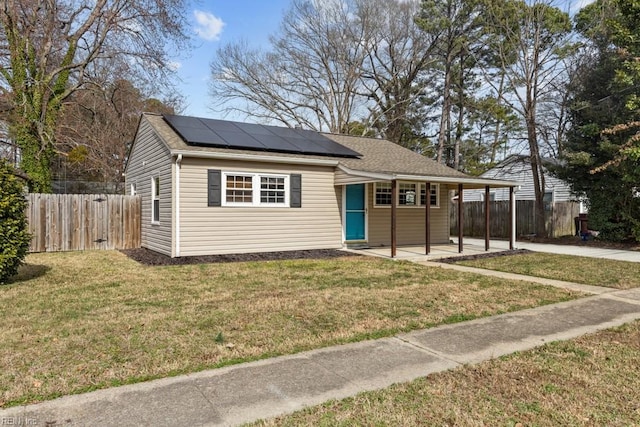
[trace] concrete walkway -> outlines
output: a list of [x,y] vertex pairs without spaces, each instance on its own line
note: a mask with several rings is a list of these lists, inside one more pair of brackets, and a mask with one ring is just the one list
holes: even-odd
[[332,399],[341,399],[363,391],[384,388],[394,383],[408,381],[434,373],[536,347],[551,341],[569,339],[599,330],[624,324],[640,318],[640,289],[621,291],[601,288],[596,296],[497,316],[398,335],[394,337],[320,349],[297,354],[192,374],[64,397],[43,403],[0,410],[0,425],[76,426],[187,426],[234,425],[283,414]]
[[[523,241],[517,241],[515,245],[515,249],[527,249],[533,251],[560,254],[581,256],[597,258],[601,258],[632,262],[640,262],[640,251],[633,251],[614,249],[608,249],[595,247],[571,245],[561,245],[534,243]],[[490,240],[490,247],[494,249],[509,250],[509,242],[501,240]],[[463,237],[463,246],[470,245],[475,247],[480,246],[484,247],[484,240],[472,238]],[[458,238],[452,238],[457,244]]]

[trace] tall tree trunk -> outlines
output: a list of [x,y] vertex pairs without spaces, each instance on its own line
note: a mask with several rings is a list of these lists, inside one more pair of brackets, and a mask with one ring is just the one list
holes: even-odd
[[443,91],[443,101],[439,132],[438,135],[438,142],[437,159],[438,163],[445,163],[444,154],[445,145],[448,140],[448,135],[450,131],[451,100],[451,59],[449,54],[445,64],[445,69]]
[[[500,145],[500,135],[502,122],[499,118],[496,122],[494,135],[493,142],[491,145],[491,154],[490,163],[493,164],[496,162],[497,151]],[[503,99],[504,91],[504,87],[505,75],[502,70],[500,73],[500,81],[497,90],[496,98],[498,102],[498,106],[500,106]]]
[[535,114],[535,108],[532,107],[526,111],[526,117],[527,135],[530,152],[530,159],[535,195],[535,225],[536,235],[543,237],[547,237],[546,222],[544,204],[544,195],[545,187],[544,172],[542,167],[542,163],[537,140],[537,134]]

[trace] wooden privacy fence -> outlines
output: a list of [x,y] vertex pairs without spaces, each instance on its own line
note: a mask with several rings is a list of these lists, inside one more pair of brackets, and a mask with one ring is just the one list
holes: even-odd
[[[557,237],[575,234],[574,218],[578,216],[580,205],[576,202],[557,202],[552,204],[547,212],[546,223],[548,235]],[[464,216],[463,235],[470,237],[484,237],[485,227],[484,201],[463,202]],[[490,236],[498,238],[508,238],[510,225],[509,206],[509,201],[492,201],[490,205]],[[535,223],[534,200],[516,200],[516,236],[535,234]],[[457,204],[452,204],[450,211],[450,231],[451,235],[457,235]]]
[[29,250],[33,252],[44,252],[101,249],[127,249],[140,247],[141,201],[140,196],[69,194],[35,194],[28,194],[27,217],[32,238]]

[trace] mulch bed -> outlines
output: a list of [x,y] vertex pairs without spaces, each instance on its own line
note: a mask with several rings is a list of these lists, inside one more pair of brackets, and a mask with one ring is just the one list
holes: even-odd
[[521,254],[525,254],[532,253],[532,251],[525,249],[515,249],[506,251],[483,253],[479,254],[462,256],[442,258],[433,261],[437,262],[448,263],[450,264],[462,261],[469,260],[473,260],[491,258],[509,256]]
[[328,249],[291,251],[270,252],[198,256],[190,256],[173,258],[145,248],[140,248],[136,249],[128,249],[119,251],[130,258],[144,265],[157,266],[198,264],[258,261],[288,260],[299,259],[327,259],[351,256],[360,256],[360,255],[344,251]]

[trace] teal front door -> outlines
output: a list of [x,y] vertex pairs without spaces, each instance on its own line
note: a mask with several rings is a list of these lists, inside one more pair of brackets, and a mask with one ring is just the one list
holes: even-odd
[[346,214],[345,237],[346,240],[365,240],[365,224],[366,220],[365,199],[365,184],[346,185],[346,197],[345,208]]

